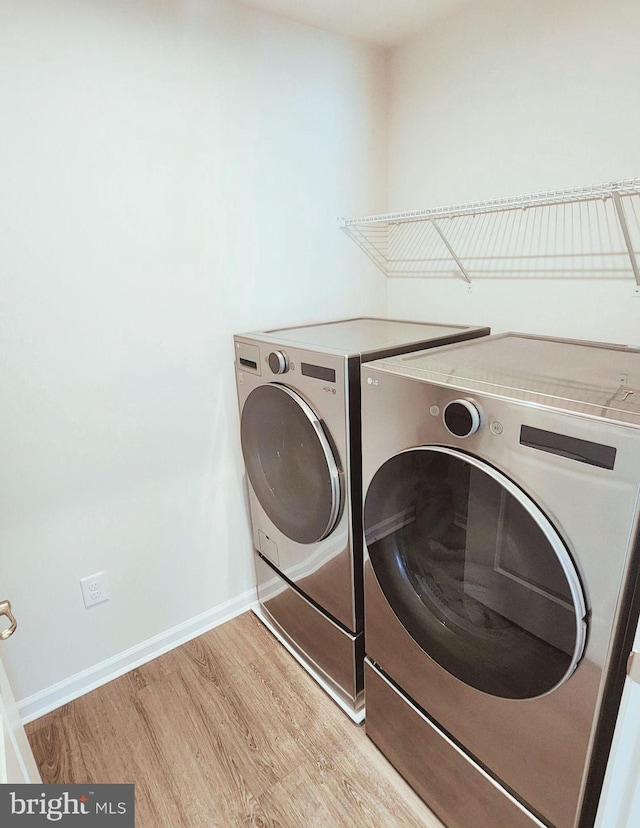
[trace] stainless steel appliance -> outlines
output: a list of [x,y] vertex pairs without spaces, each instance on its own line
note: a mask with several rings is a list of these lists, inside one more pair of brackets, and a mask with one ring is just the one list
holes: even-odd
[[236,372],[241,422],[241,441],[246,470],[261,617],[343,708],[356,720],[361,720],[363,687],[362,510],[360,437],[360,365],[368,360],[485,335],[490,329],[367,318],[361,318],[235,336]]
[[639,551],[640,431],[640,351],[634,348],[507,334],[366,364],[362,369],[362,431],[365,551],[366,732],[450,828],[522,828],[538,825],[571,828],[592,824],[624,676],[624,655],[629,651],[638,613],[634,592]]

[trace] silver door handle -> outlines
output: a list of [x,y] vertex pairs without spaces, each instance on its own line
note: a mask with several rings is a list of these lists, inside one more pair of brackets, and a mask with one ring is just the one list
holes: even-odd
[[11,610],[11,605],[8,600],[0,601],[0,617],[6,617],[10,622],[10,626],[0,632],[0,641],[4,641],[13,635],[17,627],[17,622]]

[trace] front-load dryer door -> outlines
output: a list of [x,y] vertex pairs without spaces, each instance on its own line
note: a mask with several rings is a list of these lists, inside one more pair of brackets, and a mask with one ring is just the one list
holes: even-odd
[[364,510],[365,535],[370,563],[383,594],[400,622],[422,650],[450,674],[475,689],[506,699],[527,699],[545,695],[569,678],[581,657],[586,639],[586,607],[581,583],[567,548],[548,519],[523,491],[493,467],[465,453],[443,447],[423,447],[396,454],[379,469],[368,488]]
[[319,419],[310,407],[297,393],[285,386],[274,383],[256,387],[246,399],[241,416],[241,442],[246,470],[254,493],[264,511],[273,524],[283,535],[299,544],[310,544],[320,541],[331,532],[339,516],[341,504],[340,471],[329,439]]

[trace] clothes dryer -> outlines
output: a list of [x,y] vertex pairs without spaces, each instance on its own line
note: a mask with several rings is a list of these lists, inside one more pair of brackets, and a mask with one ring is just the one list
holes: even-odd
[[362,718],[363,677],[362,520],[360,417],[360,363],[391,354],[404,353],[488,334],[490,329],[370,318],[359,318],[235,336],[236,373],[241,426],[241,440],[246,472],[261,617],[334,698],[356,721]]
[[592,825],[638,612],[634,592],[639,556],[640,426],[640,350],[619,346],[507,334],[367,364],[362,369],[362,430],[365,551],[366,732],[449,828],[535,827],[572,828]]

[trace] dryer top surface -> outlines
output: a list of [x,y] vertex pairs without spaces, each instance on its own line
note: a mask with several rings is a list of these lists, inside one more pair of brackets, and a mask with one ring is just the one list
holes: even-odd
[[482,392],[496,396],[522,400],[562,410],[568,410],[640,426],[640,348],[593,342],[557,339],[522,334],[506,333],[451,345],[433,351],[424,351],[385,359],[375,363],[380,369],[474,392]]
[[289,344],[320,351],[329,351],[346,356],[361,356],[364,361],[376,358],[399,348],[416,345],[428,348],[430,344],[448,343],[489,333],[489,329],[469,326],[418,322],[377,318],[355,318],[305,326],[276,329],[246,335],[253,338],[275,343]]

